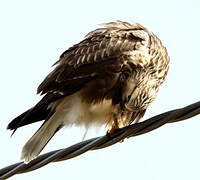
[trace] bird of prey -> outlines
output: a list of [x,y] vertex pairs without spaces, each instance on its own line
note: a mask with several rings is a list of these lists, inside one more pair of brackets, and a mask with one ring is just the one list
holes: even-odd
[[54,64],[55,68],[43,81],[38,87],[37,92],[44,96],[36,105],[23,113],[10,122],[7,128],[14,131],[19,127],[43,120],[44,122],[34,135],[28,141],[23,148],[21,157],[26,163],[37,157],[38,155],[56,132],[64,126],[76,125],[88,128],[92,126],[98,127],[104,125],[107,127],[108,133],[112,133],[116,130],[120,128],[139,121],[143,116],[148,106],[155,98],[159,88],[165,79],[168,71],[169,63],[169,57],[166,49],[157,36],[141,25],[137,23],[131,23],[120,21],[102,24],[103,27],[90,32],[86,35],[85,39],[71,47],[62,54],[57,62]]

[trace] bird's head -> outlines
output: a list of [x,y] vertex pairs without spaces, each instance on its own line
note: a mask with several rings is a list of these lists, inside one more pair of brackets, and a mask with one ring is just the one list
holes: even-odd
[[128,95],[127,100],[125,104],[125,108],[133,112],[138,111],[144,110],[147,109],[147,108],[156,97],[156,96],[158,89],[147,84],[146,85],[142,85],[137,87]]

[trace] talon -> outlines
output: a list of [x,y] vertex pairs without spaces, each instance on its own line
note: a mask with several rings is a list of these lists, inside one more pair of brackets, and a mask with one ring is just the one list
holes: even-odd
[[[112,128],[108,130],[106,135],[109,137],[112,137],[114,133],[116,133],[118,130],[119,132],[121,128],[119,127],[114,126],[113,128],[112,126]],[[124,142],[124,139],[121,139],[123,140],[119,141],[120,143]]]
[[120,130],[120,127],[116,126],[112,126],[111,129],[110,128],[107,132],[107,135],[111,135],[115,133]]

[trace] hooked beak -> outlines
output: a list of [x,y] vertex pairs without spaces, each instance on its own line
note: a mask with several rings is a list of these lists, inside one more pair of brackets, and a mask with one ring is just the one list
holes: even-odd
[[130,106],[127,104],[125,104],[125,107],[128,111],[133,112],[138,111],[140,109],[137,107]]

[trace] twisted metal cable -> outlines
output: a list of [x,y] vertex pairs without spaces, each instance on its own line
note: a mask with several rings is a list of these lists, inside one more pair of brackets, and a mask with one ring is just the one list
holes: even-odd
[[95,150],[105,148],[123,140],[123,139],[132,137],[140,135],[151,131],[167,123],[171,123],[181,121],[192,117],[200,114],[200,101],[185,107],[169,111],[153,117],[142,122],[127,126],[113,133],[83,141],[66,148],[49,152],[45,154],[39,156],[35,159],[27,164],[20,162],[6,167],[0,170],[0,179],[5,179],[10,177],[16,174],[23,173],[35,170],[51,162],[63,161],[68,159],[73,158],[86,152],[89,150]]

